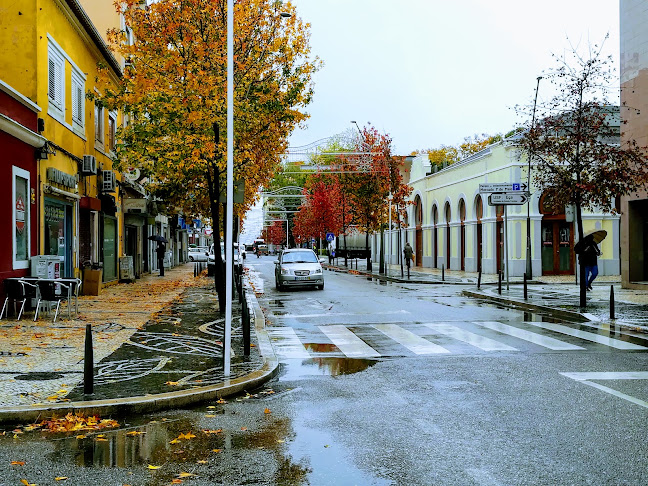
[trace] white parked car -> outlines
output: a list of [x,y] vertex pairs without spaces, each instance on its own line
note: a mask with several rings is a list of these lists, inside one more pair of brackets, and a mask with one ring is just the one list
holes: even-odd
[[[214,249],[214,245],[212,244],[209,249],[208,256],[208,275],[213,275],[215,260]],[[234,265],[239,267],[239,270],[241,270],[244,256],[239,253],[237,243],[234,243]],[[224,242],[221,242],[221,255],[223,255],[223,260],[226,261],[224,249]]]
[[190,262],[204,262],[208,261],[208,257],[209,247],[195,247],[189,249],[188,255]]

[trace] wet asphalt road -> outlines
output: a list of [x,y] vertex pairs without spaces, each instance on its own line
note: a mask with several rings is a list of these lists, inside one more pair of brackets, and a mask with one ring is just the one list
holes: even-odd
[[[37,484],[158,485],[180,480],[187,484],[386,485],[479,485],[648,484],[648,449],[646,445],[648,388],[643,374],[630,377],[622,373],[648,371],[645,349],[616,349],[620,342],[636,346],[648,343],[601,329],[594,332],[582,324],[556,323],[545,317],[484,305],[460,296],[461,286],[382,285],[357,276],[327,272],[325,290],[274,291],[272,256],[247,262],[268,319],[268,328],[283,362],[278,377],[248,396],[186,410],[129,419],[118,432],[88,433],[83,439],[26,432],[0,436],[0,485],[19,484],[22,478]],[[576,336],[535,326],[565,324]],[[536,342],[520,338],[520,331],[534,332]],[[441,347],[423,349],[417,337]],[[561,373],[599,373],[595,375],[566,375]],[[57,476],[69,477],[63,483],[53,480]],[[368,349],[353,341],[357,335]],[[537,341],[547,337],[558,341]]]

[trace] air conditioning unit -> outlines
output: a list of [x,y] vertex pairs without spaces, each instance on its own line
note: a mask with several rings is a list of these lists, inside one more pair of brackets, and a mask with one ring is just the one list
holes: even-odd
[[115,190],[116,186],[115,173],[110,170],[102,170],[102,192],[112,192]]
[[91,155],[84,155],[83,158],[81,171],[82,175],[97,175],[97,169],[96,158]]

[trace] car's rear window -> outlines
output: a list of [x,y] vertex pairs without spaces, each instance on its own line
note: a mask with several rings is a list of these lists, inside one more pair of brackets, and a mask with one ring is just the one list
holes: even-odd
[[294,263],[298,262],[311,263],[318,263],[318,259],[314,252],[284,252],[282,256],[282,263]]

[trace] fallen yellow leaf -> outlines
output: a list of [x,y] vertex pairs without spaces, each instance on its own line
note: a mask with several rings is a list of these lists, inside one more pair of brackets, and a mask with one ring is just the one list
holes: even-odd
[[61,481],[66,480],[69,478],[67,477],[56,477],[55,480],[57,481]]
[[17,465],[24,466],[25,464],[25,462],[23,461],[11,461],[11,465]]
[[271,414],[271,410],[269,408],[265,408],[264,413],[267,414]]
[[161,468],[161,466],[157,466],[151,465],[149,463],[148,468],[148,469],[155,470]]
[[182,478],[193,477],[197,475],[195,474],[186,472],[182,472],[178,474],[178,478]]

